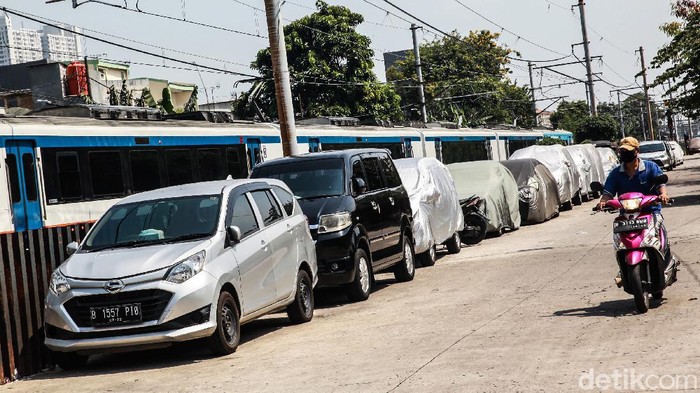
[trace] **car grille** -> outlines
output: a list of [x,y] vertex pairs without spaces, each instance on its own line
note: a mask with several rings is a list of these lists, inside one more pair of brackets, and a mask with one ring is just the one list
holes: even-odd
[[173,295],[171,292],[158,289],[146,290],[123,292],[112,294],[105,294],[75,297],[71,299],[64,304],[65,309],[74,321],[80,327],[91,327],[90,314],[90,307],[101,307],[135,303],[140,303],[142,310],[142,322],[151,321],[159,319]]

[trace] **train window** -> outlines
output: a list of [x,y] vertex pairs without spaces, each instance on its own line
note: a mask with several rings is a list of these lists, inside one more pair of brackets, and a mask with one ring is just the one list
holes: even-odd
[[97,152],[93,151],[88,153],[89,166],[90,170],[93,195],[97,197],[115,195],[124,195],[124,186],[121,162],[121,156],[119,152],[115,151],[103,151]]
[[17,162],[15,154],[8,154],[6,160],[7,165],[9,173],[10,188],[11,194],[12,203],[17,203],[21,201],[21,195],[20,190],[18,169]]
[[223,166],[222,168],[220,149],[206,148],[208,149],[198,149],[197,152],[199,165],[200,179],[201,181],[220,180],[223,178],[222,174]]
[[161,187],[161,181],[159,168],[158,153],[152,150],[134,151],[130,152],[131,173],[133,184],[133,192],[141,192],[156,189]]
[[228,174],[232,176],[232,178],[246,178],[248,175],[246,158],[244,154],[242,156],[241,151],[245,147],[241,146],[242,147],[230,147],[226,149],[226,154],[227,166]]
[[29,201],[37,201],[37,188],[34,155],[25,152],[22,156],[23,172],[25,185],[26,199]]
[[192,158],[189,150],[176,149],[166,150],[166,161],[169,185],[177,185],[191,183],[194,181],[192,167]]
[[70,200],[82,198],[82,192],[80,172],[78,157],[77,153],[73,152],[58,152],[56,158],[58,173],[59,190],[61,200]]

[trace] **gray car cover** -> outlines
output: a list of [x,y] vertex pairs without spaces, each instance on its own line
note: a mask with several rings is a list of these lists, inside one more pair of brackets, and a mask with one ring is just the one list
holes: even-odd
[[535,159],[528,158],[522,159],[509,160],[500,162],[513,174],[519,189],[519,194],[521,221],[522,224],[532,224],[544,222],[558,215],[560,202],[558,193],[556,180],[547,167]]
[[592,169],[593,181],[597,181],[603,183],[605,183],[606,175],[601,158],[593,144],[581,144],[585,151],[588,152],[589,156],[592,160]]
[[419,254],[429,250],[433,245],[442,243],[447,240],[455,233],[463,229],[464,221],[454,182],[450,173],[444,165],[435,158],[410,158],[406,159],[393,160],[408,194],[413,214],[413,235],[415,242],[415,252]]
[[[533,145],[516,151],[509,157],[509,160],[528,158],[534,158],[538,160],[548,168],[555,179],[557,183],[557,190],[562,204],[570,201],[574,195],[574,178],[573,174],[574,170],[564,154],[561,147]],[[578,189],[578,182],[576,182],[576,189]]]
[[503,229],[509,229],[514,230],[519,228],[521,219],[519,210],[518,187],[512,174],[500,162],[490,161],[475,161],[471,162],[455,163],[447,166],[454,180],[459,199],[465,199],[473,195],[477,195],[483,199],[482,209],[488,220],[487,233],[499,232]]
[[597,147],[596,149],[601,159],[603,168],[603,179],[606,179],[611,170],[619,165],[619,160],[614,150],[608,147]]
[[590,184],[594,176],[592,166],[591,159],[588,154],[581,145],[564,146],[565,151],[569,153],[573,160],[575,169],[576,169],[579,175],[580,182],[579,187],[583,195],[587,198],[591,191],[590,188]]

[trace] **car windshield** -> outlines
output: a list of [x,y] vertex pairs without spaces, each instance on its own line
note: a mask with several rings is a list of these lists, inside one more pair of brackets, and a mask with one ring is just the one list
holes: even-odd
[[665,151],[665,146],[661,143],[654,143],[650,144],[644,144],[640,146],[640,153],[660,152]]
[[116,205],[107,211],[87,237],[82,247],[84,251],[94,251],[112,248],[144,246],[155,244],[171,243],[208,237],[212,235],[216,229],[221,200],[221,195],[205,195],[146,201]]
[[278,179],[287,184],[297,198],[302,199],[306,199],[344,195],[344,163],[343,159],[337,159],[322,159],[306,160],[262,167],[260,170],[255,172],[254,177],[262,177]]

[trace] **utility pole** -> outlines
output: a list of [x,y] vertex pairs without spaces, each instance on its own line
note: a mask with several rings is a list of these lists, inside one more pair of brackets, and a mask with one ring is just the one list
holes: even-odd
[[640,58],[642,69],[643,80],[647,112],[647,116],[649,127],[649,139],[654,141],[654,131],[652,121],[651,109],[651,105],[648,91],[649,87],[647,83],[647,69],[645,63],[644,54],[644,50],[642,46],[640,46],[638,51],[640,54]]
[[290,75],[288,67],[286,48],[283,29],[281,22],[281,8],[279,0],[265,0],[265,5],[271,54],[276,97],[283,153],[284,156],[297,155],[298,153],[293,103],[290,82]]
[[424,89],[424,84],[422,72],[422,68],[420,56],[420,51],[416,32],[420,27],[415,24],[411,24],[412,37],[413,41],[416,72],[418,81],[418,91],[420,104],[421,116],[423,123],[428,123]]
[[625,131],[624,118],[620,97],[620,91],[617,91],[617,97],[619,113],[620,118],[621,130],[621,137],[625,139]]
[[[645,119],[643,105],[642,106],[641,102],[639,107],[640,111],[641,130],[645,141],[648,140],[646,130],[645,123]],[[651,116],[649,116],[649,119],[651,119]],[[649,125],[651,126],[651,122]]]
[[587,78],[588,96],[590,104],[590,110],[591,116],[595,117],[597,116],[597,112],[594,89],[593,76],[591,65],[591,61],[588,36],[585,15],[585,5],[584,0],[579,0],[578,5],[581,23],[582,34],[587,74]]
[[532,62],[528,62],[528,67],[530,84],[530,88],[532,103],[532,110],[534,118],[534,123],[537,128],[538,124],[538,116],[535,95],[535,90],[533,76],[533,68]]

